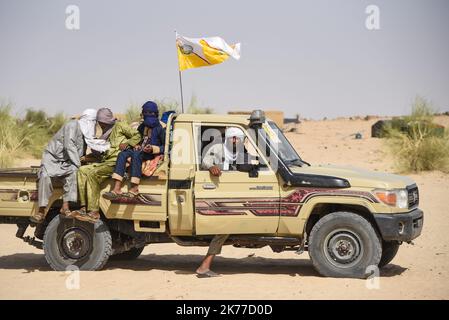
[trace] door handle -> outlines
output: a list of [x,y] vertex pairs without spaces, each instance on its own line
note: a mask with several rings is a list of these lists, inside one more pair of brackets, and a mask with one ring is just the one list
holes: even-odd
[[216,189],[216,185],[212,183],[206,183],[204,184],[203,185],[203,189],[209,190]]

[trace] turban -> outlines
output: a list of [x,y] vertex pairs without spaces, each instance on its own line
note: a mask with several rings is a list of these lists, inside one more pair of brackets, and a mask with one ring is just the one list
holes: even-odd
[[243,140],[245,136],[243,132],[240,128],[234,127],[228,127],[225,132],[225,138],[227,139],[232,137],[236,137],[243,141]]
[[[223,170],[229,170],[229,164],[235,162],[239,164],[243,163],[243,144],[245,135],[241,129],[236,127],[228,127],[225,131],[224,153],[224,157]],[[236,150],[234,152],[233,143],[228,139],[233,137],[240,138],[240,144],[236,146]]]
[[111,110],[108,108],[102,108],[98,110],[96,118],[98,122],[100,122],[106,124],[111,125],[115,124],[116,119],[113,114]]
[[165,123],[166,125],[168,121],[168,120],[170,116],[170,115],[175,113],[175,111],[167,111],[163,113],[161,117],[161,122]]
[[156,126],[160,125],[158,117],[159,113],[158,111],[158,107],[156,103],[152,101],[147,101],[142,107],[142,113],[144,121],[145,126],[152,128],[156,127]]
[[95,139],[95,128],[96,124],[97,110],[93,109],[87,109],[83,111],[83,112],[78,121],[79,125],[87,145],[93,150],[100,152],[104,152],[110,148],[110,144],[106,141],[102,139]]

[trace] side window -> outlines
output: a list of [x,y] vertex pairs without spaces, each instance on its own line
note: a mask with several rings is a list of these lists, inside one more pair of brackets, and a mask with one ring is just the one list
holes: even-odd
[[[217,165],[224,171],[239,171],[239,165],[246,164],[258,165],[259,170],[268,170],[268,166],[258,154],[257,150],[253,145],[246,135],[244,131],[237,127],[231,126],[197,126],[197,140],[199,165],[200,170],[204,171],[213,165]],[[232,138],[229,137],[230,132],[236,132],[235,137],[231,134]]]
[[223,144],[225,131],[226,127],[210,126],[197,126],[197,141],[198,150],[199,167],[201,171],[205,170],[206,172],[211,165],[220,165],[223,161],[220,156],[222,155],[220,148]]

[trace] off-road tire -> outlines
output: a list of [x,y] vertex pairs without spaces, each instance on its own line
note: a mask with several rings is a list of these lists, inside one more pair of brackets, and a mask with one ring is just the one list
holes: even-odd
[[110,257],[110,260],[119,261],[134,260],[138,258],[141,254],[143,251],[145,247],[141,247],[139,248],[133,248],[127,251],[121,253],[115,254]]
[[391,242],[383,241],[382,248],[382,254],[381,259],[378,266],[381,268],[385,266],[391,262],[394,258],[399,250],[400,244],[396,242]]
[[[380,238],[376,231],[369,221],[359,215],[349,212],[335,212],[327,215],[320,219],[314,226],[311,231],[308,243],[308,251],[314,267],[322,276],[344,278],[366,278],[371,274],[378,265],[382,254],[382,246]],[[349,254],[344,253],[348,247],[353,249],[349,249]],[[341,243],[345,244],[343,254]]]
[[93,225],[89,223],[72,219],[73,226],[89,239],[88,243],[85,247],[89,248],[86,254],[78,259],[71,258],[65,254],[63,249],[61,233],[66,233],[70,232],[71,228],[63,228],[63,219],[60,215],[56,215],[50,222],[45,231],[43,242],[43,247],[45,255],[45,259],[52,268],[57,271],[64,271],[76,267],[80,270],[91,270],[89,271],[99,270],[103,268],[112,252],[112,238],[108,227],[103,221],[99,220]]

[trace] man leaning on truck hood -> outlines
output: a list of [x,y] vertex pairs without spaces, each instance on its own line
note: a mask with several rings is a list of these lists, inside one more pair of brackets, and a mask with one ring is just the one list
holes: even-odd
[[31,222],[36,223],[41,223],[45,217],[45,211],[53,192],[53,183],[59,181],[63,182],[63,204],[60,212],[67,215],[70,214],[69,202],[77,202],[77,184],[76,173],[81,164],[80,159],[86,151],[85,144],[93,150],[103,152],[109,148],[109,144],[104,140],[94,138],[97,110],[93,109],[86,109],[82,114],[78,120],[72,120],[65,124],[51,139],[43,153],[41,164],[38,177],[38,202],[39,208],[37,213],[33,214],[30,218]]

